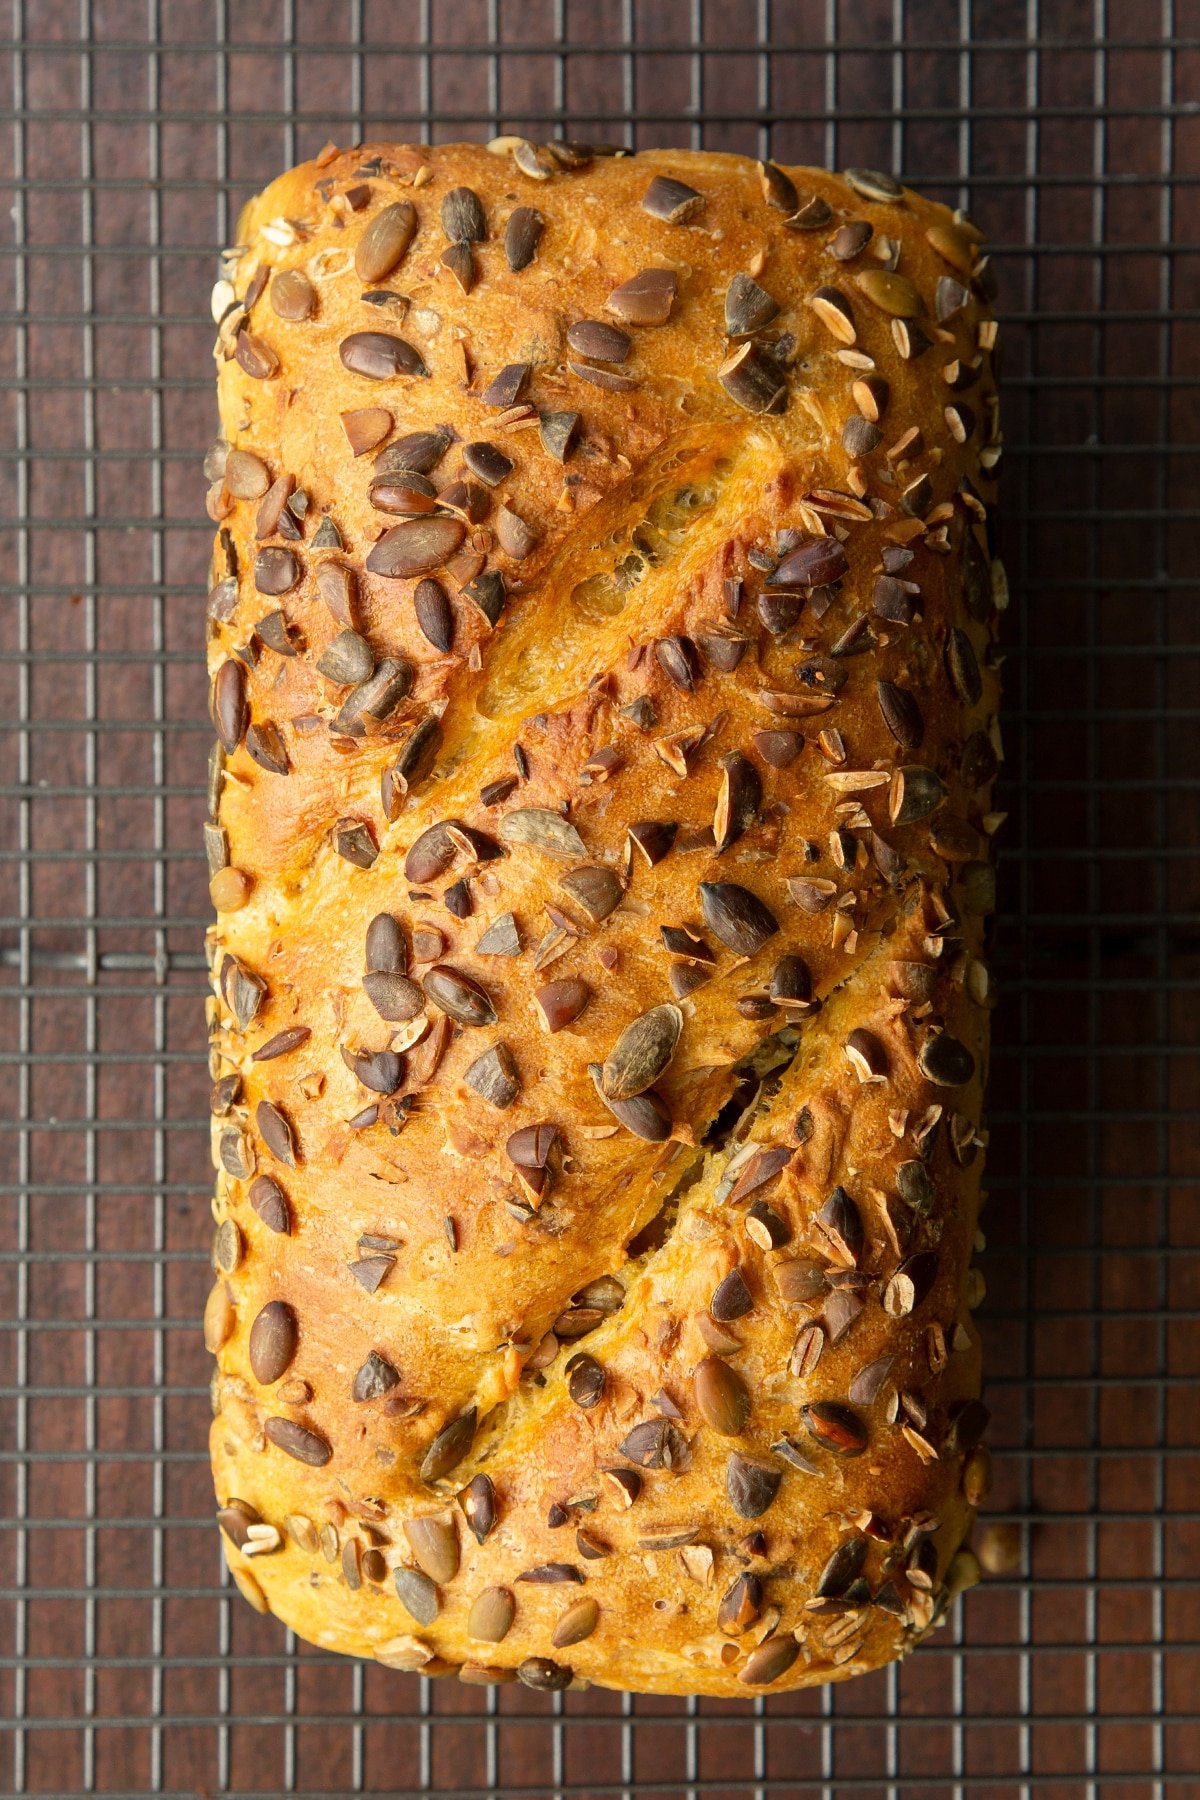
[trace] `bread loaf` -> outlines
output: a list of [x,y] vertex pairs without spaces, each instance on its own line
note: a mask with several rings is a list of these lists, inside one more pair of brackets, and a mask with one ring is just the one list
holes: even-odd
[[992,894],[996,610],[1005,592],[989,543],[998,436],[988,264],[970,222],[867,169],[836,175],[684,150],[630,155],[504,139],[489,146],[331,148],[274,183],[246,209],[215,295],[221,434],[205,465],[218,533],[208,619],[214,751],[207,841],[217,921],[209,933],[217,1240],[205,1338],[217,1357],[211,1447],[226,1557],[241,1592],[313,1643],[399,1668],[555,1689],[574,1683],[735,1697],[844,1678],[905,1654],[973,1573],[963,1540],[988,1478],[973,1307],[989,986],[981,951]]

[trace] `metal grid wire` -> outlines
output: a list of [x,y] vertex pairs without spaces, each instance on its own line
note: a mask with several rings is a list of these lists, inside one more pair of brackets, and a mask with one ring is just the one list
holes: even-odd
[[[719,1795],[1140,1796],[1200,1792],[1197,1365],[1200,1361],[1197,844],[1199,311],[1200,11],[1195,0],[258,0],[11,0],[11,42],[2,59],[13,233],[0,252],[0,545],[0,1081],[0,1721],[5,1792],[130,1794]],[[798,161],[882,166],[975,213],[998,246],[1008,435],[1004,538],[1015,600],[1008,617],[1006,831],[984,1307],[998,1475],[992,1514],[1021,1528],[1021,1568],[988,1580],[917,1658],[843,1689],[736,1704],[467,1689],[322,1657],[245,1607],[221,1575],[205,1451],[208,1371],[197,1323],[208,1282],[208,1164],[201,938],[208,908],[200,846],[207,725],[201,657],[208,543],[199,460],[214,423],[207,298],[215,257],[248,193],[330,136],[485,137],[501,129],[726,148]]]

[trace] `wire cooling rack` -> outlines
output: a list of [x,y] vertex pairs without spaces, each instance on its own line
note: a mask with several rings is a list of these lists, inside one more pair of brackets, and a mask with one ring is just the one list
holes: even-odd
[[[1200,1792],[1200,1660],[1198,1063],[1198,522],[1200,10],[1192,0],[367,0],[11,0],[11,42],[0,59],[13,231],[0,250],[0,479],[0,1072],[0,1609],[0,1789],[41,1794],[668,1796],[1146,1796]],[[836,1690],[736,1704],[463,1688],[322,1657],[244,1606],[222,1575],[205,1452],[208,1368],[197,1324],[206,1287],[209,1189],[201,936],[208,909],[200,844],[207,727],[201,651],[209,539],[199,458],[214,425],[207,304],[215,260],[248,193],[331,136],[484,137],[501,130],[727,148],[794,161],[883,166],[978,215],[997,244],[1006,374],[1007,746],[1003,874],[984,1311],[998,1472],[992,1515],[1019,1532],[1021,1562],[971,1593],[953,1623],[906,1665]]]

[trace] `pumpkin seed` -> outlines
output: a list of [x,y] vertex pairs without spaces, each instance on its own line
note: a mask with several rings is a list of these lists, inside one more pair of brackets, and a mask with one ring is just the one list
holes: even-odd
[[653,1008],[636,1019],[622,1032],[603,1066],[602,1077],[605,1096],[610,1100],[630,1100],[651,1086],[665,1070],[674,1056],[683,1027],[683,1015],[679,1008],[671,1004],[662,1004]]
[[394,1366],[378,1352],[372,1351],[356,1373],[351,1389],[352,1397],[357,1403],[367,1403],[379,1398],[399,1384],[400,1376]]
[[422,978],[422,986],[426,996],[436,1007],[458,1023],[468,1026],[483,1026],[496,1023],[497,1015],[493,1003],[481,985],[447,965],[435,965]]
[[434,1515],[419,1515],[404,1522],[403,1529],[417,1563],[427,1576],[439,1584],[445,1584],[453,1580],[458,1571],[460,1560],[460,1547],[457,1533],[451,1518]]
[[717,1356],[709,1356],[696,1367],[693,1378],[694,1395],[698,1411],[705,1422],[721,1435],[733,1437],[742,1434],[750,1413],[750,1395],[744,1381],[730,1365]]
[[424,1482],[431,1483],[441,1479],[463,1460],[473,1444],[478,1410],[473,1406],[446,1426],[434,1437],[427,1449],[420,1467],[420,1477]]
[[724,305],[726,334],[733,339],[746,338],[761,330],[775,318],[780,310],[778,302],[747,274],[738,271],[733,277],[727,290]]
[[598,1095],[608,1109],[621,1124],[644,1141],[657,1143],[666,1141],[671,1135],[673,1124],[668,1107],[659,1095],[650,1089],[628,1100],[611,1099],[604,1093],[601,1064],[591,1062],[587,1068]]
[[541,808],[521,808],[506,813],[500,821],[499,835],[506,844],[540,849],[551,855],[566,858],[586,856],[586,848],[575,827],[557,813]]
[[444,565],[460,546],[466,534],[464,521],[448,516],[433,515],[406,521],[385,531],[367,556],[367,566],[372,572],[391,579],[407,579],[432,573]]
[[418,1625],[429,1626],[434,1622],[440,1610],[440,1599],[436,1584],[425,1572],[398,1565],[393,1572],[394,1585],[401,1603]]
[[409,201],[397,201],[387,205],[369,221],[358,242],[355,253],[355,269],[359,279],[365,282],[377,282],[390,274],[404,257],[417,228],[416,208]]
[[419,352],[405,340],[393,334],[375,331],[352,333],[339,344],[339,353],[342,364],[348,371],[373,380],[387,380],[402,375],[428,376],[429,372]]
[[476,1640],[494,1643],[502,1641],[510,1629],[515,1618],[516,1604],[511,1591],[502,1587],[494,1586],[482,1590],[472,1603],[467,1620],[467,1635]]

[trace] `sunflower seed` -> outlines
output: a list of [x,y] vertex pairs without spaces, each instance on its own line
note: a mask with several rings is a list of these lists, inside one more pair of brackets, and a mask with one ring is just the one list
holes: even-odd
[[671,1135],[673,1124],[668,1107],[659,1095],[649,1090],[629,1100],[613,1100],[604,1094],[601,1064],[589,1063],[588,1071],[600,1099],[620,1124],[644,1141],[658,1143],[666,1141]]
[[782,1473],[776,1466],[763,1460],[732,1453],[726,1463],[726,1494],[734,1510],[743,1518],[756,1519],[766,1512],[773,1502],[779,1489]]
[[500,821],[499,834],[503,842],[511,846],[527,846],[557,857],[570,858],[586,856],[586,848],[574,826],[555,812],[541,808],[521,808],[506,813]]
[[386,530],[367,557],[367,567],[374,573],[390,578],[403,579],[430,574],[447,562],[461,544],[466,534],[466,524],[461,520],[446,516],[429,516],[408,521]]
[[498,1110],[505,1109],[514,1102],[520,1091],[520,1080],[513,1056],[507,1045],[499,1043],[488,1050],[468,1067],[463,1078],[481,1097]]
[[678,277],[672,269],[650,268],[636,274],[611,291],[605,303],[605,309],[626,323],[637,325],[654,325],[666,323],[670,316],[678,285]]
[[279,1449],[296,1460],[314,1467],[325,1466],[332,1457],[332,1447],[324,1437],[285,1417],[271,1417],[265,1421],[263,1429],[268,1440]]
[[772,356],[755,343],[749,341],[744,343],[718,367],[717,376],[726,393],[742,409],[752,414],[779,414],[786,410],[789,396],[786,378],[783,371]]
[[240,663],[231,658],[221,664],[214,678],[211,693],[211,709],[213,721],[222,747],[230,755],[243,740],[249,720],[249,708],[245,690],[245,671]]
[[495,626],[501,616],[507,597],[504,576],[499,570],[486,570],[462,588],[462,594],[474,604],[485,617],[489,625]]
[[437,1586],[425,1572],[398,1565],[393,1572],[394,1585],[401,1603],[412,1618],[420,1625],[429,1626],[435,1621],[440,1610],[440,1601]]
[[289,774],[290,765],[282,734],[277,724],[272,721],[265,720],[249,727],[246,734],[245,745],[247,752],[256,763],[269,772],[279,775]]
[[271,1301],[260,1310],[251,1327],[248,1342],[248,1356],[255,1379],[264,1387],[280,1381],[294,1360],[298,1346],[298,1327],[295,1311],[284,1301]]
[[292,1127],[282,1109],[272,1102],[264,1100],[258,1103],[255,1116],[257,1128],[267,1146],[278,1159],[292,1168],[296,1163],[296,1147]]
[[762,798],[761,781],[757,771],[745,756],[735,751],[723,755],[719,760],[721,783],[714,813],[713,828],[716,852],[720,854],[740,838],[756,821]]
[[778,921],[760,899],[744,887],[731,883],[700,883],[699,889],[702,911],[706,924],[724,945],[738,954],[749,957],[757,953],[779,929]]
[[900,183],[891,174],[874,169],[853,167],[843,171],[843,177],[852,188],[864,198],[880,203],[895,203],[902,200],[904,191]]
[[529,265],[535,257],[540,240],[545,228],[545,220],[535,208],[523,206],[515,209],[507,221],[504,237],[504,249],[507,262],[512,272],[519,272]]
[[415,207],[409,201],[397,201],[387,205],[370,220],[359,239],[355,253],[355,269],[360,281],[377,282],[391,273],[403,258],[416,232],[417,216]]
[[860,1027],[851,1031],[845,1043],[845,1052],[861,1083],[886,1081],[889,1070],[888,1058],[884,1046],[876,1035]]
[[603,1066],[602,1077],[605,1096],[611,1100],[628,1100],[643,1092],[653,1084],[666,1069],[674,1056],[683,1027],[683,1015],[675,1005],[665,1004],[653,1008],[636,1019],[622,1032]]
[[769,206],[787,215],[793,214],[799,207],[799,195],[790,177],[777,164],[764,160],[758,163],[764,198]]
[[846,420],[842,430],[842,443],[849,456],[856,459],[869,454],[876,449],[882,440],[882,433],[877,426],[856,412]]
[[437,490],[428,478],[411,471],[404,471],[394,474],[375,474],[368,491],[369,502],[373,509],[391,516],[411,518],[424,516],[433,513],[438,503]]
[[281,1031],[268,1040],[252,1053],[252,1061],[257,1062],[268,1061],[289,1053],[304,1045],[311,1038],[311,1028],[300,1026]]
[[892,736],[903,750],[911,750],[918,747],[923,738],[924,722],[919,705],[910,691],[886,680],[879,680],[876,685],[878,703],[884,722]]
[[800,1647],[794,1636],[770,1636],[752,1652],[736,1678],[740,1683],[750,1686],[766,1686],[772,1684],[790,1669],[799,1655]]
[[642,208],[656,218],[673,223],[685,222],[697,216],[705,207],[705,198],[698,191],[672,177],[656,176],[642,197]]
[[483,1026],[495,1023],[497,1017],[494,1005],[484,989],[469,977],[446,965],[435,965],[422,978],[422,985],[426,996],[436,1007],[458,1023],[468,1026]]
[[318,661],[317,668],[326,678],[340,685],[357,685],[367,680],[374,670],[374,653],[366,639],[352,629],[345,629],[334,638]]
[[743,1380],[730,1365],[717,1356],[710,1356],[701,1361],[694,1372],[693,1383],[696,1406],[703,1420],[719,1434],[732,1437],[742,1435],[750,1412],[750,1395]]
[[918,1051],[918,1064],[928,1079],[940,1086],[961,1086],[972,1080],[975,1070],[975,1061],[970,1051],[958,1040],[945,1032],[939,1032],[927,1039]]
[[562,463],[567,459],[580,423],[580,415],[575,412],[550,412],[539,415],[539,434],[543,449],[555,460]]
[[430,474],[444,456],[452,440],[450,428],[444,426],[409,433],[383,451],[375,460],[374,469],[379,474],[403,471],[426,475]]
[[747,274],[738,271],[733,277],[727,290],[724,305],[726,335],[735,339],[748,337],[761,330],[775,318],[780,310],[778,302]]
[[756,1622],[762,1613],[763,1593],[761,1579],[755,1574],[746,1571],[738,1577],[722,1597],[717,1611],[717,1623],[720,1630],[727,1635],[740,1635]]
[[801,1407],[801,1418],[810,1435],[819,1443],[838,1454],[857,1455],[867,1447],[868,1435],[865,1425],[852,1409],[835,1402],[815,1402]]
[[378,1399],[398,1385],[400,1378],[399,1373],[389,1361],[377,1352],[372,1351],[356,1373],[351,1390],[353,1399],[359,1403],[367,1403]]

